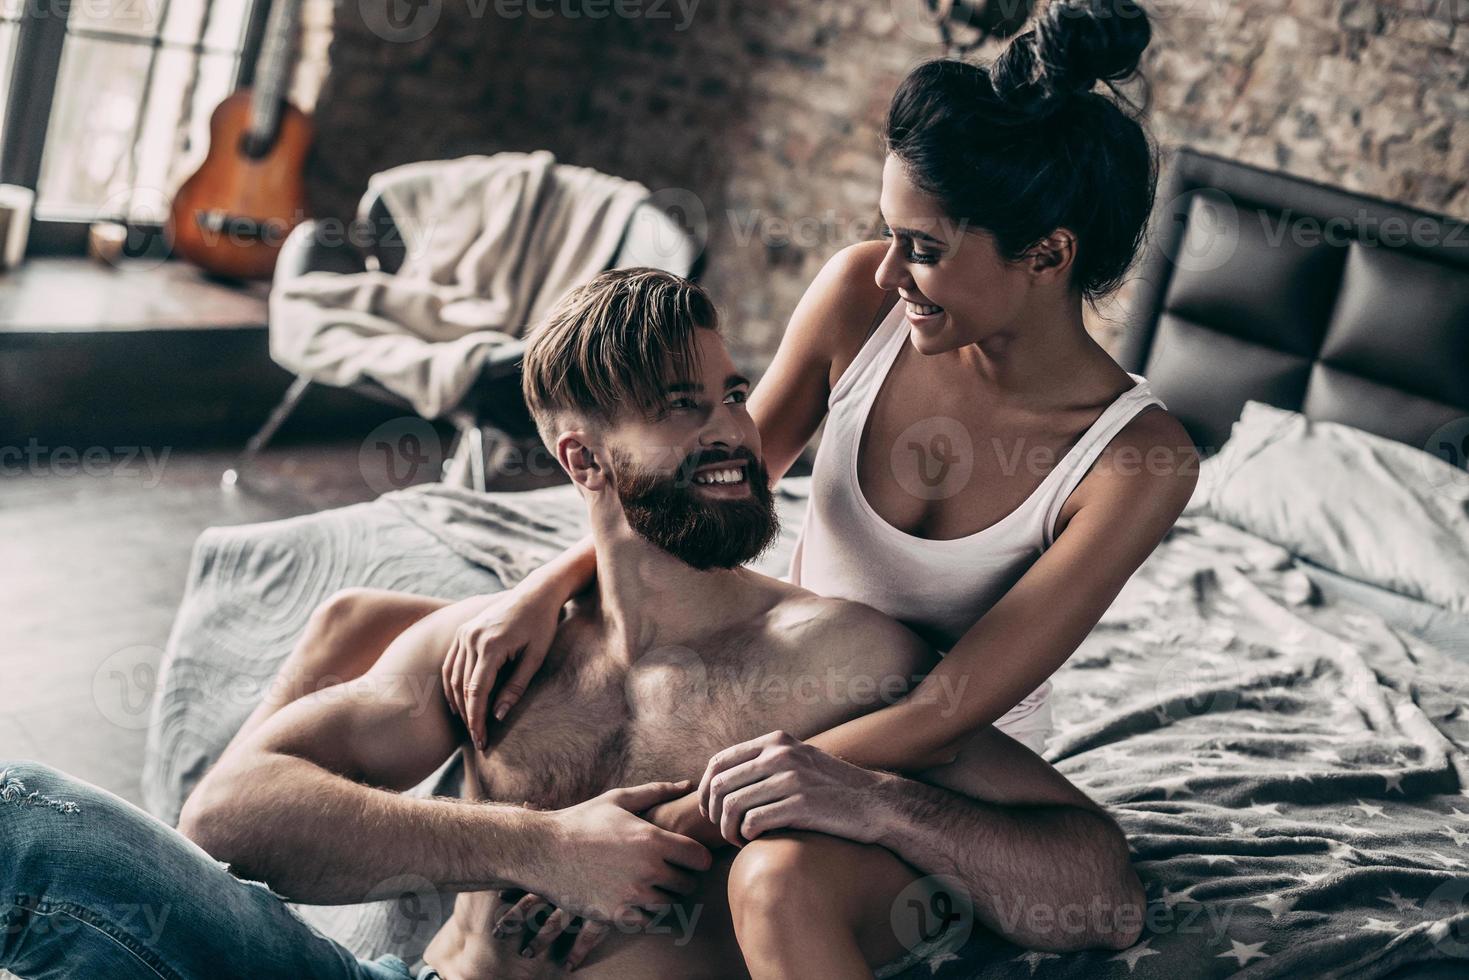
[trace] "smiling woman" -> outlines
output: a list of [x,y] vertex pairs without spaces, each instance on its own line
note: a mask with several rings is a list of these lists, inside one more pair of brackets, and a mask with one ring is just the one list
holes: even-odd
[[[1052,263],[1070,250],[1070,287],[1089,303],[1115,290],[1137,253],[1155,193],[1158,157],[1140,124],[1117,101],[1089,90],[1098,81],[1120,80],[1134,74],[1151,32],[1140,10],[1121,4],[1102,18],[1077,18],[1075,13],[1057,13],[986,68],[950,59],[922,64],[904,80],[891,102],[885,135],[888,157],[884,172],[883,235],[898,245],[878,277],[880,286],[901,292],[916,348],[925,353],[950,348],[961,338],[979,339],[1014,319],[1028,281],[1007,274],[1036,249]],[[909,288],[900,288],[899,262],[912,273]]]
[[[1151,36],[1147,17],[1135,4],[1052,3],[1038,23],[986,67],[947,59],[919,65],[901,83],[889,108],[881,198],[886,242],[855,245],[833,261],[809,293],[752,405],[775,473],[804,434],[787,420],[822,412],[827,426],[813,469],[811,500],[789,579],[818,593],[860,600],[910,625],[950,656],[934,674],[967,678],[965,663],[985,665],[985,681],[947,721],[917,715],[878,740],[880,711],[842,752],[895,769],[944,756],[974,727],[993,723],[1040,752],[1048,731],[1047,678],[1069,655],[1126,578],[1171,524],[1187,497],[1190,442],[1142,377],[1126,373],[1087,335],[1081,305],[1113,290],[1135,258],[1155,193],[1156,153],[1142,126],[1115,100],[1091,89],[1132,77]],[[1128,446],[1183,455],[1156,481],[1126,479],[1111,461]],[[808,338],[828,353],[825,404],[808,407],[798,392]],[[1074,609],[1024,610],[1051,577],[1077,600]],[[1127,498],[1143,502],[1107,535],[1078,531]],[[836,321],[849,331],[831,341],[815,335]]]

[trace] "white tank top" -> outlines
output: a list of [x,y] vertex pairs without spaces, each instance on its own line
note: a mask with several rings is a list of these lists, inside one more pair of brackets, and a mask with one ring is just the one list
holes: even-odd
[[[989,527],[963,538],[940,540],[921,538],[895,528],[874,511],[859,487],[857,459],[861,436],[878,391],[910,334],[902,303],[898,301],[869,338],[829,394],[827,423],[814,463],[807,509],[791,562],[788,581],[822,595],[863,602],[907,624],[944,653],[1003,596],[1052,542],[1051,534],[1063,504],[1111,439],[1143,408],[1164,403],[1153,394],[1145,378],[1128,372],[1137,384],[1113,401],[1021,505]],[[1046,702],[1051,688],[1048,679],[995,723],[1007,730],[1037,713]],[[966,429],[955,420],[939,418],[916,424],[918,445],[937,439],[969,439]],[[962,490],[962,479],[957,485],[941,481],[930,494],[935,499]]]

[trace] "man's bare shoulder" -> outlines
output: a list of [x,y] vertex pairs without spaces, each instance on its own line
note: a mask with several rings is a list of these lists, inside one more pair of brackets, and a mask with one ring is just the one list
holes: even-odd
[[868,674],[897,673],[908,675],[926,672],[937,660],[937,655],[924,640],[902,623],[864,603],[827,596],[781,581],[782,593],[765,618],[764,627],[772,644],[786,656],[811,666],[840,668]]

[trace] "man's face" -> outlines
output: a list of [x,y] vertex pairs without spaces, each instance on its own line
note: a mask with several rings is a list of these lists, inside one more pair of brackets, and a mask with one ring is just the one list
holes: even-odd
[[745,406],[750,383],[737,372],[717,331],[701,328],[696,331],[697,360],[667,379],[665,406],[649,418],[621,422],[610,440],[613,480],[629,526],[650,542],[697,569],[732,568],[748,562],[766,550],[778,533],[778,521],[760,449],[759,433]]

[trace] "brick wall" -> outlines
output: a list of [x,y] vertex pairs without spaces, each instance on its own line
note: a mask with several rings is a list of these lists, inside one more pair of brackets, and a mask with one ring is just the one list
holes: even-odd
[[[547,148],[565,162],[595,167],[698,202],[707,220],[709,251],[704,279],[725,312],[735,356],[756,369],[770,356],[791,310],[829,253],[870,233],[880,179],[879,129],[890,94],[910,66],[942,52],[917,0],[421,0],[307,0],[308,43],[296,95],[315,108],[320,141],[309,174],[319,211],[347,215],[371,172],[404,162],[474,152]],[[1162,146],[1186,145],[1469,219],[1469,0],[1153,0],[1155,39],[1143,66],[1153,88],[1149,125]],[[1110,343],[1125,311],[1126,290],[1090,324]]]

